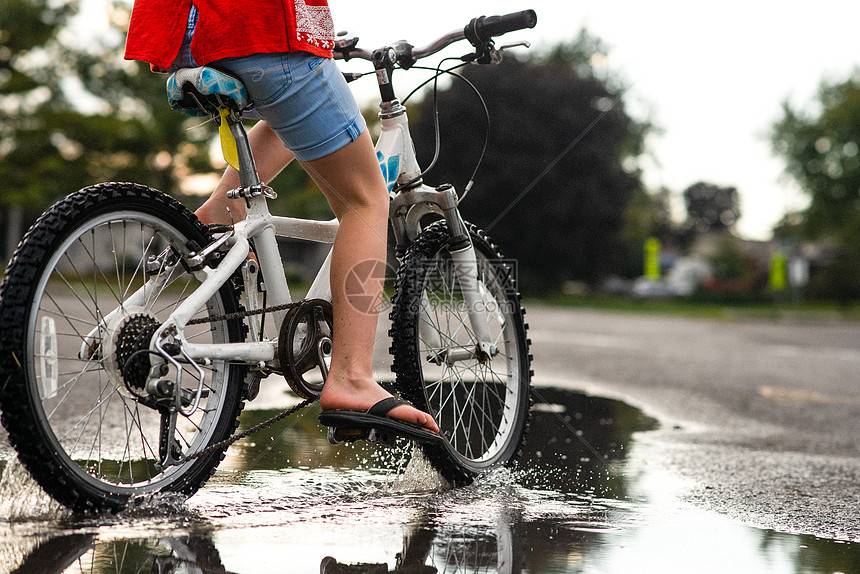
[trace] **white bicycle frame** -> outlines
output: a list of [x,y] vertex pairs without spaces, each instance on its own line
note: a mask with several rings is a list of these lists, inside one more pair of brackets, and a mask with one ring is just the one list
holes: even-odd
[[[162,348],[168,341],[179,347],[181,356],[194,365],[202,381],[203,373],[197,363],[208,364],[215,360],[241,361],[262,367],[276,360],[278,341],[265,339],[257,324],[250,327],[247,343],[198,344],[186,339],[184,331],[189,322],[247,260],[252,238],[260,268],[265,280],[268,305],[275,307],[291,303],[292,299],[277,245],[277,237],[290,238],[332,244],[339,228],[337,220],[321,221],[275,216],[269,212],[266,198],[269,190],[259,182],[244,129],[237,118],[229,126],[239,148],[241,189],[235,191],[248,194],[246,218],[198,253],[191,253],[187,260],[201,262],[194,272],[201,283],[170,315],[153,337],[151,346],[177,367],[178,377],[183,373],[179,363]],[[463,228],[452,190],[441,191],[421,184],[398,193],[391,191],[395,184],[409,182],[421,176],[409,129],[405,109],[396,101],[381,112],[382,130],[375,148],[391,195],[391,217],[403,219],[400,225],[413,240],[422,216],[430,212],[445,215],[452,227]],[[469,242],[450,252],[463,291],[469,319],[477,338],[474,349],[448,353],[444,358],[449,362],[480,356],[491,357],[497,353],[487,327],[487,303],[483,301],[478,281],[476,258],[473,245]],[[170,269],[164,269],[128,298],[123,307],[143,306],[152,291],[157,291],[171,276],[176,264]],[[311,286],[306,298],[331,299],[330,252]],[[105,330],[122,311],[117,309],[105,317],[101,324],[84,339],[80,356],[87,358],[92,355],[101,331]],[[215,269],[202,264],[207,256],[225,244],[232,244]],[[246,275],[246,293],[256,293],[257,283]],[[287,311],[274,311],[275,325],[282,324]],[[249,311],[259,309],[254,299],[245,301]]]

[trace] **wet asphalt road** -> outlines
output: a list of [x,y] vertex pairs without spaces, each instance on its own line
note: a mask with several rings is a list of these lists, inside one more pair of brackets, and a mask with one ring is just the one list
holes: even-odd
[[[697,319],[550,307],[528,304],[529,335],[533,342],[536,394],[552,404],[552,387],[623,400],[659,421],[659,429],[635,433],[630,468],[655,470],[668,480],[655,486],[661,495],[691,503],[698,508],[728,516],[751,526],[834,539],[860,541],[860,436],[860,324],[836,321],[762,320],[745,317]],[[12,456],[7,443],[1,440],[0,459]],[[382,353],[388,346],[382,342],[377,349]]]
[[535,384],[570,387],[627,401],[661,421],[660,430],[638,434],[640,458],[685,480],[677,497],[755,526],[838,539],[860,540],[860,380],[860,324],[822,318],[765,320],[735,315],[719,319],[699,319],[531,306],[528,315],[536,369]]

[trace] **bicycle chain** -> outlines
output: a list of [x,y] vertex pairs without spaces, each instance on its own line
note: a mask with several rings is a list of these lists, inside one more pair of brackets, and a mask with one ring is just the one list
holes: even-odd
[[219,321],[228,321],[268,313],[287,310],[297,307],[307,302],[307,299],[281,305],[263,308],[250,311],[241,311],[222,315],[218,315],[204,318],[194,319],[188,321],[187,325],[196,325],[209,323]]
[[292,414],[312,404],[316,399],[316,397],[311,397],[277,415],[242,432],[229,438],[209,446],[184,458],[184,460],[189,461],[209,454],[213,452],[225,449],[236,442],[270,426]]
[[[236,442],[270,426],[308,406],[315,401],[317,397],[311,397],[271,418],[227,439],[208,446],[201,450],[185,457],[184,461],[189,461],[229,447]],[[191,320],[186,325],[193,325],[209,323],[217,321],[228,321],[273,312],[289,310],[304,304],[308,300],[301,300],[296,302],[249,311],[243,311]]]

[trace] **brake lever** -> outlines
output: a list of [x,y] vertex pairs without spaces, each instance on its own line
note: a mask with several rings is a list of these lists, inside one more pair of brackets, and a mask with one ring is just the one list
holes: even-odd
[[465,62],[473,62],[479,64],[499,64],[502,60],[504,50],[519,47],[531,48],[531,43],[527,41],[520,41],[513,43],[507,44],[497,48],[490,41],[485,45],[482,50],[478,50],[474,53],[463,56],[461,60]]
[[497,49],[498,52],[502,52],[505,50],[518,47],[523,47],[527,48],[527,49],[531,47],[531,43],[527,41],[519,41],[514,43],[508,44],[502,46]]

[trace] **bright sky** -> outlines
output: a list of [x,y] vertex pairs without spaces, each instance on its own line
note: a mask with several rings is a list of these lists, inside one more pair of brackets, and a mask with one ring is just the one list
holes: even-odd
[[431,3],[401,3],[402,12],[390,6],[380,17],[371,14],[372,1],[329,0],[338,29],[348,29],[362,38],[361,45],[368,48],[404,37],[417,47],[467,23],[473,16],[501,14],[531,8],[539,15],[536,29],[509,34],[506,38],[531,40],[536,51],[573,38],[583,26],[610,47],[608,65],[630,84],[629,102],[664,130],[648,143],[656,161],[645,165],[645,181],[653,190],[662,185],[679,194],[688,186],[701,180],[719,185],[737,187],[743,200],[739,232],[748,238],[767,239],[773,226],[787,210],[803,209],[807,201],[792,183],[781,180],[783,164],[771,154],[767,135],[770,125],[780,117],[781,103],[787,99],[797,107],[812,102],[821,79],[845,80],[860,60],[857,24],[860,20],[860,3],[846,0],[821,0],[814,2],[788,2],[772,0],[724,0],[715,4],[674,0],[579,0],[570,2],[554,0],[498,0],[488,1],[436,0]]
[[[812,103],[821,79],[844,80],[860,62],[860,43],[856,26],[860,19],[860,3],[847,0],[819,0],[815,2],[782,2],[774,0],[724,0],[718,3],[687,2],[679,0],[478,0],[441,0],[388,4],[350,0],[329,0],[338,30],[347,29],[361,37],[361,46],[369,49],[403,38],[420,47],[445,33],[463,27],[473,16],[502,14],[532,7],[538,14],[537,28],[510,34],[504,38],[531,40],[535,52],[574,38],[583,27],[603,39],[610,49],[607,65],[630,85],[627,99],[631,111],[640,118],[647,117],[663,131],[651,138],[648,148],[655,158],[643,165],[646,184],[652,189],[664,186],[679,195],[687,186],[700,181],[739,188],[742,214],[738,227],[744,237],[768,239],[772,227],[787,210],[803,209],[807,201],[794,184],[781,178],[783,164],[771,154],[767,135],[770,125],[780,117],[781,103],[787,99],[797,107]],[[372,79],[353,84],[357,96],[362,100],[375,92]],[[107,4],[106,0],[84,0],[90,10]],[[381,15],[372,14],[373,7],[379,7]]]

